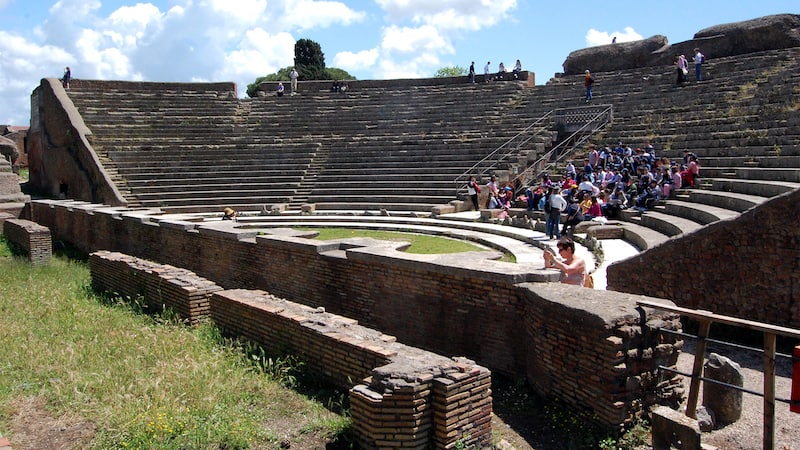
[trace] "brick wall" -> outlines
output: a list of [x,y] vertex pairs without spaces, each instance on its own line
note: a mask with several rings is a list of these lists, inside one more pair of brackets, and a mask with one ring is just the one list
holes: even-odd
[[529,302],[525,317],[525,324],[531,344],[528,349],[527,378],[536,391],[545,395],[557,392],[559,398],[578,408],[598,415],[607,423],[625,423],[629,421],[637,403],[678,405],[684,394],[679,378],[670,372],[657,370],[658,365],[674,368],[681,344],[674,335],[656,332],[660,328],[676,330],[681,327],[678,315],[659,315],[645,309],[634,307],[636,300],[642,297],[605,291],[592,291],[590,296],[583,296],[584,288],[554,284],[527,285]]
[[144,260],[117,252],[99,251],[90,255],[89,261],[93,289],[102,292],[108,292],[134,299],[140,297],[152,311],[158,312],[169,308],[190,324],[194,324],[209,316],[211,294],[223,288],[185,269]]
[[46,264],[50,259],[52,255],[52,243],[51,234],[49,229],[34,222],[22,219],[6,219],[2,222],[3,226],[3,232],[13,249],[18,251],[25,255],[32,264]]
[[800,329],[800,228],[794,225],[800,220],[800,189],[771,199],[731,220],[716,222],[699,230],[615,264],[608,268],[608,289],[671,299],[679,306],[709,310],[716,313]]
[[114,252],[100,251],[90,254],[91,277],[95,289],[139,296],[149,305],[167,305],[182,312],[188,309],[192,318],[202,317],[193,305],[202,304],[203,317],[209,316],[227,335],[255,342],[273,354],[287,353],[297,356],[312,371],[336,385],[350,390],[352,421],[357,438],[363,448],[452,448],[457,442],[486,448],[491,442],[491,380],[489,371],[464,358],[451,359],[398,343],[394,337],[359,325],[355,320],[327,313],[321,308],[315,308],[287,301],[258,290],[236,290],[220,291],[216,285],[187,271]]
[[32,216],[40,223],[47,224],[58,238],[72,243],[88,253],[103,248],[189,269],[225,288],[260,289],[290,300],[358,320],[360,324],[394,336],[405,344],[446,355],[463,355],[486,367],[512,375],[525,376],[544,395],[563,398],[579,409],[597,412],[599,420],[611,426],[631,421],[640,405],[675,400],[674,378],[662,377],[657,368],[659,361],[670,367],[677,359],[676,343],[667,340],[662,348],[652,324],[678,328],[674,315],[635,308],[639,296],[574,288],[554,283],[538,283],[553,278],[538,267],[487,260],[477,252],[451,255],[416,255],[395,251],[396,244],[370,240],[316,241],[297,237],[269,235],[270,230],[236,229],[236,223],[218,221],[199,224],[175,220],[161,221],[142,212],[76,202],[39,200],[31,203]]
[[483,446],[491,443],[491,383],[489,370],[462,358],[453,359],[398,343],[395,337],[361,326],[354,320],[325,312],[324,308],[314,308],[281,299],[266,292],[254,290],[228,290],[215,293],[212,298],[211,318],[228,335],[243,337],[259,344],[271,352],[285,352],[298,356],[309,369],[323,376],[336,385],[350,389],[351,415],[357,438],[363,448],[428,448],[433,444],[438,448],[450,448],[458,441]]

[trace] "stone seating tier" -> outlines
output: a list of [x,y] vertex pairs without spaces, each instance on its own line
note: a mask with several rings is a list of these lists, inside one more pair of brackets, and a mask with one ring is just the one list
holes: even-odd
[[[159,204],[177,208],[180,197],[192,203],[204,186],[217,185],[238,170],[249,172],[258,167],[261,180],[253,183],[253,195],[262,195],[255,203],[265,200],[262,192],[276,191],[265,184],[260,167],[283,172],[297,170],[295,180],[283,178],[276,181],[284,186],[297,187],[319,150],[319,143],[331,144],[320,164],[322,170],[310,178],[334,183],[339,177],[338,172],[352,173],[364,169],[374,171],[371,183],[344,181],[345,186],[321,185],[320,194],[358,187],[385,189],[386,183],[374,185],[381,177],[400,169],[399,177],[413,176],[416,184],[403,187],[408,191],[418,190],[417,199],[446,203],[453,198],[453,179],[517,131],[503,125],[497,114],[506,108],[496,97],[486,99],[486,89],[474,90],[470,99],[461,89],[417,88],[410,96],[408,90],[373,89],[359,95],[340,97],[319,94],[311,101],[306,97],[264,99],[241,102],[238,114],[230,114],[231,102],[226,98],[221,106],[193,103],[196,99],[154,103],[154,98],[169,97],[145,92],[102,92],[115,99],[116,114],[108,114],[109,107],[91,93],[69,92],[94,134],[92,139],[104,160],[114,164],[114,178],[129,181],[128,187],[141,205]],[[520,88],[508,83],[487,89],[493,94],[509,96],[520,92]],[[445,171],[446,177],[425,176],[429,166],[458,168]],[[475,116],[495,125],[497,131],[476,127]],[[237,183],[246,184],[250,178],[237,177]],[[147,132],[148,142],[142,146],[141,135]],[[490,144],[486,144],[486,135],[494,135]],[[306,123],[306,117],[314,117],[313,123]],[[188,182],[201,185],[190,189]],[[333,133],[347,133],[347,139]],[[238,199],[242,205],[253,203]],[[225,201],[235,201],[226,194]],[[229,195],[237,190],[225,189]],[[183,189],[184,193],[169,192]]]
[[[174,99],[175,93],[119,90],[111,95],[119,109],[112,115],[102,95],[90,93],[83,99],[95,118],[87,121],[99,147],[107,146],[109,158],[119,163],[119,178],[131,180],[132,192],[159,181],[194,176],[200,185],[215,185],[224,176],[202,175],[199,166],[183,172],[178,169],[192,167],[187,158],[216,169],[267,166],[271,169],[291,159],[300,163],[294,182],[285,178],[275,181],[288,186],[302,186],[300,199],[330,199],[338,191],[354,195],[350,200],[370,196],[370,190],[397,187],[410,197],[440,201],[429,193],[454,189],[452,179],[520,130],[522,126],[554,108],[582,105],[583,91],[581,76],[560,76],[544,86],[525,88],[515,82],[473,86],[366,87],[342,96],[325,92],[301,92],[299,96],[278,98],[273,96],[239,102],[226,95],[211,94]],[[674,70],[671,65],[597,74],[596,100],[614,104],[614,122],[603,134],[602,141],[639,143],[649,138],[661,154],[676,159],[685,147],[701,156],[701,173],[707,189],[717,189],[713,180],[731,178],[793,181],[796,161],[788,165],[765,159],[763,168],[773,165],[778,171],[731,171],[731,163],[712,167],[710,158],[745,157],[755,159],[800,156],[798,118],[791,108],[797,104],[797,49],[755,53],[728,58],[710,58],[704,69],[707,82],[674,86]],[[154,146],[148,161],[138,137],[146,130],[154,143],[176,141],[175,145]],[[522,164],[539,154],[526,149],[519,156],[493,168],[500,171],[510,164]],[[776,189],[750,186],[740,191],[768,195]],[[688,196],[680,201],[709,200],[725,196]],[[149,184],[146,170],[171,172],[167,178],[153,174]],[[687,208],[663,208],[663,214],[686,212]],[[189,189],[186,184],[170,180],[174,189]],[[543,149],[552,135],[541,138]],[[381,208],[378,195],[372,209]],[[429,169],[438,170],[443,175],[437,178]],[[80,97],[82,93],[70,91],[70,96]],[[101,135],[114,132],[111,140]]]
[[[711,221],[727,218],[786,190],[796,188],[800,175],[800,117],[797,113],[800,95],[797,89],[800,49],[771,51],[729,58],[712,59],[703,67],[707,82],[690,82],[681,86],[674,86],[674,70],[669,66],[595,74],[598,80],[595,89],[597,101],[614,104],[614,121],[597,142],[602,145],[622,141],[636,148],[647,139],[655,145],[658,155],[680,161],[683,149],[688,149],[699,155],[703,188],[679,193],[674,206],[668,201],[651,213],[628,212],[624,217],[672,234],[679,230],[686,232]],[[575,98],[582,96],[581,76],[557,78],[541,89],[544,100],[527,102],[528,108],[547,108],[569,93]],[[664,225],[657,213],[676,218],[671,226]],[[571,159],[582,160],[586,153],[578,153]],[[689,209],[685,202],[695,203]]]

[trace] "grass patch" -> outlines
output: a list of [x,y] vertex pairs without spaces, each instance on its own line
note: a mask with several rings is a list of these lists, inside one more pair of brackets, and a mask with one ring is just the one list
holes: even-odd
[[437,254],[456,253],[474,251],[488,251],[485,247],[479,246],[468,241],[433,235],[399,232],[343,228],[310,228],[302,227],[297,229],[305,231],[317,231],[320,235],[315,239],[324,240],[332,240],[359,237],[365,237],[382,240],[400,242],[409,242],[410,246],[406,251],[407,253],[422,254]]
[[[4,280],[0,286],[0,313],[4,319],[0,342],[0,434],[12,440],[32,442],[31,448],[52,448],[43,430],[69,428],[69,420],[90,423],[94,431],[73,444],[78,448],[145,448],[160,449],[210,448],[238,449],[251,448],[277,448],[281,441],[288,440],[294,448],[323,448],[329,441],[345,440],[350,426],[348,415],[330,412],[323,400],[313,400],[315,390],[304,394],[285,388],[297,382],[297,373],[302,373],[302,366],[292,359],[271,357],[223,338],[211,323],[190,328],[177,323],[168,312],[159,316],[138,315],[135,303],[96,296],[89,288],[89,271],[85,262],[56,257],[46,266],[35,266],[8,256],[6,244],[0,242],[0,270]],[[32,398],[41,406],[34,417],[48,418],[59,426],[38,427],[20,421],[18,404],[30,404]]]

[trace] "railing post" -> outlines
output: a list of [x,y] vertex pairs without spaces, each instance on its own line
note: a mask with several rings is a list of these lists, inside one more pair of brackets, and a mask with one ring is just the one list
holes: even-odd
[[763,421],[763,444],[762,448],[765,450],[774,450],[775,421],[775,378],[776,334],[764,332],[764,387],[763,412],[764,416]]
[[701,383],[701,379],[703,372],[704,358],[707,346],[707,339],[709,335],[710,327],[712,322],[707,319],[702,319],[698,318],[700,325],[698,332],[698,341],[696,346],[694,363],[692,372],[692,376],[686,409],[686,416],[692,418],[696,418],[696,410],[699,394],[699,390]]

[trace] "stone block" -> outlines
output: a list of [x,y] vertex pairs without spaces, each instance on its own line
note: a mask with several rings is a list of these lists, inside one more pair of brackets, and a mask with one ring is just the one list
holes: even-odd
[[454,206],[450,205],[438,205],[432,207],[431,212],[432,216],[437,216],[443,214],[448,214],[456,212],[456,208]]
[[[718,384],[704,382],[703,387],[703,405],[712,411],[717,424],[727,424],[735,422],[741,417],[743,397],[743,392]],[[712,352],[704,366],[705,377],[739,387],[743,387],[744,375],[739,364],[726,357]]]
[[469,208],[469,203],[462,200],[454,200],[449,202],[449,205],[453,206],[455,209],[454,213],[455,212],[459,212],[468,211],[470,207]]
[[270,213],[273,215],[279,215],[283,213],[287,209],[287,205],[285,204],[273,204],[270,209]]
[[624,228],[620,226],[608,225],[599,225],[597,226],[590,226],[587,230],[587,234],[595,239],[601,240],[606,239],[624,239]]
[[301,207],[301,213],[310,215],[315,213],[316,204],[302,204]]
[[688,417],[683,414],[668,407],[660,406],[653,411],[651,420],[652,424],[652,440],[653,450],[670,450],[674,447],[683,450],[701,450],[701,438],[699,426],[696,420]]

